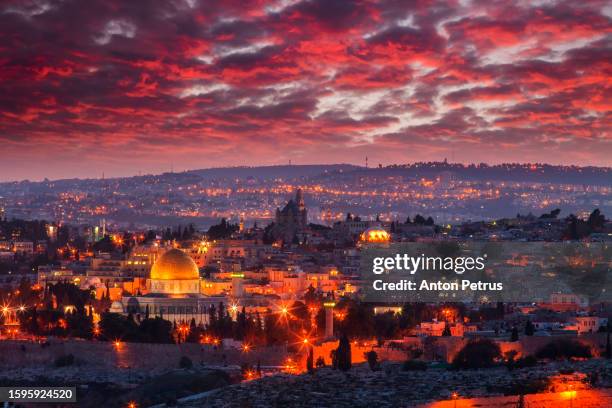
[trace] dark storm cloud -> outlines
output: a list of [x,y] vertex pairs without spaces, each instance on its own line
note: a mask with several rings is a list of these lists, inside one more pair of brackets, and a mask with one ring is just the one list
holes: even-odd
[[[154,162],[157,157],[172,157],[196,168],[199,158],[212,156],[215,165],[285,161],[299,150],[302,159],[360,162],[366,149],[396,161],[442,158],[449,150],[481,145],[482,158],[467,154],[462,157],[480,161],[536,159],[546,161],[544,146],[554,146],[557,162],[573,162],[577,156],[585,164],[609,165],[612,154],[610,138],[612,26],[605,2],[558,2],[553,5],[532,5],[499,1],[469,4],[437,1],[283,1],[279,0],[229,1],[178,0],[112,1],[8,1],[0,5],[0,142],[4,143],[1,155],[24,160],[45,155],[87,161],[91,168],[104,165],[101,158],[112,153],[115,160]],[[55,175],[63,175],[63,164],[50,162]],[[504,155],[493,154],[496,144],[504,146]]]

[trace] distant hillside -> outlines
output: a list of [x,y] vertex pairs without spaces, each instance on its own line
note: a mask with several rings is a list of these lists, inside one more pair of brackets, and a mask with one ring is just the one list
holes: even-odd
[[4,187],[13,189],[22,187],[41,192],[56,188],[101,187],[109,184],[122,184],[134,182],[177,183],[189,183],[203,181],[226,179],[256,179],[260,180],[282,179],[289,182],[298,182],[302,180],[325,180],[331,178],[343,177],[349,180],[355,177],[368,176],[401,176],[407,178],[432,178],[440,176],[466,180],[508,181],[565,184],[575,184],[612,186],[612,167],[590,167],[517,164],[488,165],[484,164],[474,165],[452,164],[444,162],[430,162],[370,168],[346,164],[314,165],[292,165],[198,169],[181,172],[105,179],[69,179],[35,182],[26,181],[0,183],[0,193]]
[[290,165],[272,166],[250,167],[239,167],[217,168],[194,170],[188,171],[185,173],[197,175],[205,179],[224,178],[247,178],[251,177],[264,178],[274,178],[278,177],[289,178],[294,178],[309,177],[342,171],[348,172],[360,169],[360,167],[346,164],[333,164],[331,165]]
[[533,165],[525,164],[514,164],[488,165],[484,164],[472,165],[453,164],[442,162],[431,162],[429,163],[416,163],[408,165],[394,165],[381,168],[370,169],[360,168],[356,169],[354,173],[363,175],[398,176],[420,178],[433,178],[441,175],[462,180],[505,181],[568,184],[576,184],[612,186],[612,168],[600,167],[556,166],[544,164]]

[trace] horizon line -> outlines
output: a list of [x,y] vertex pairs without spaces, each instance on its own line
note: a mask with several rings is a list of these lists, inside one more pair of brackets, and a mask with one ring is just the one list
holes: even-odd
[[365,170],[370,170],[387,169],[396,166],[413,166],[419,164],[444,164],[450,166],[464,166],[462,167],[476,166],[499,167],[508,165],[517,166],[532,166],[568,168],[595,169],[612,171],[612,166],[602,166],[570,164],[555,164],[543,162],[505,162],[493,164],[489,162],[451,162],[446,160],[440,161],[418,161],[403,163],[395,163],[384,165],[381,167],[377,164],[373,166],[367,166],[350,163],[305,163],[297,164],[293,163],[277,164],[244,165],[203,167],[187,169],[176,171],[172,170],[173,166],[171,164],[171,171],[161,171],[156,173],[134,174],[105,177],[103,171],[101,177],[86,177],[60,178],[50,179],[46,178],[38,179],[22,179],[4,180],[0,179],[0,184],[17,183],[37,183],[67,181],[110,180],[141,177],[161,176],[171,174],[182,174],[199,171],[239,169],[246,169],[284,167],[347,166]]

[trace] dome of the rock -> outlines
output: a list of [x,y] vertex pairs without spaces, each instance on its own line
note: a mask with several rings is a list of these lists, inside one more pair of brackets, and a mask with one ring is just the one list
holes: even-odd
[[199,279],[199,271],[198,267],[190,256],[184,252],[178,249],[171,249],[163,254],[155,263],[151,270],[150,278],[153,280],[195,280]]

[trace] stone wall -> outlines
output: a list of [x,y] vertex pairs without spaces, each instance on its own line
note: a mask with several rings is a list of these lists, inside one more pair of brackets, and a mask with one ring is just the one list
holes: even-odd
[[202,362],[208,365],[239,365],[246,361],[254,365],[259,361],[262,366],[280,366],[287,357],[287,353],[284,347],[268,347],[259,349],[255,348],[246,353],[236,349],[214,349],[210,346],[201,346],[197,344],[164,344],[122,343],[118,346],[108,342],[95,342],[71,340],[65,341],[51,340],[48,346],[24,341],[6,341],[0,342],[0,367],[6,368],[27,367],[33,367],[52,364],[57,357],[71,353],[82,364],[94,367],[115,367],[148,370],[163,370],[169,368],[177,368],[180,357],[186,355],[196,364]]

